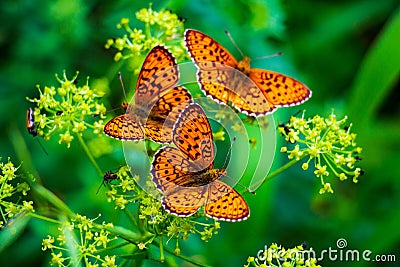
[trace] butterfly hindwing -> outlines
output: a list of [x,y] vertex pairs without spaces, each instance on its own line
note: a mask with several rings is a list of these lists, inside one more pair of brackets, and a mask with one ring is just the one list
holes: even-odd
[[311,92],[305,85],[298,81],[292,78],[282,74],[275,72],[258,69],[251,69],[249,75],[249,76],[257,85],[265,96],[269,103],[276,106],[290,106],[297,105],[302,103],[311,97]]
[[227,184],[219,180],[216,180],[209,185],[209,193],[207,203],[205,207],[205,214],[210,217],[218,220],[235,221],[239,221],[247,219],[250,215],[250,211],[246,202],[242,196],[233,188]]
[[115,117],[111,120],[104,126],[104,130],[105,134],[117,139],[127,141],[127,140],[132,141],[144,140],[144,134],[143,127],[138,117],[134,116],[130,114],[123,114]]
[[170,143],[172,139],[172,130],[175,123],[179,115],[186,106],[190,103],[192,103],[192,98],[189,92],[185,88],[181,86],[177,86],[165,92],[157,101],[153,107],[148,118],[146,123],[145,128],[146,137],[156,142],[163,143]]
[[206,193],[205,191],[206,187],[194,187],[190,188],[180,187],[176,187],[174,192],[166,192],[162,198],[162,204],[165,210],[172,214],[182,217],[187,217],[192,215],[198,211],[204,204],[206,200]]

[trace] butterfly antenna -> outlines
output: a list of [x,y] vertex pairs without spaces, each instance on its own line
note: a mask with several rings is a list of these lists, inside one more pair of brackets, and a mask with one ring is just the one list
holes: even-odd
[[124,84],[122,78],[122,73],[120,72],[118,72],[118,76],[121,84],[121,88],[122,88],[125,100],[126,101],[127,99],[125,91]]
[[280,52],[279,52],[269,55],[259,57],[250,59],[253,61],[256,60],[267,59],[265,58],[270,58],[278,56],[280,56],[284,53]]
[[[232,139],[231,145],[229,149],[223,166],[224,166],[224,170],[226,167],[226,163],[228,159],[228,157],[232,151],[232,149],[233,145],[236,140],[236,136],[234,136],[233,141]],[[245,189],[246,191],[255,195],[255,192],[250,190],[249,188],[238,182],[237,185],[238,185]],[[234,180],[231,177],[227,176],[225,176],[229,179]]]
[[225,33],[236,48],[239,52],[241,55],[243,59],[244,55],[240,48],[239,47],[236,43],[228,30],[223,31],[225,32]]
[[47,157],[48,155],[48,153],[43,145],[38,138],[36,138],[38,142],[38,143],[43,151],[46,155]]
[[105,183],[105,181],[103,180],[96,192],[96,196],[97,195],[100,189]]
[[[120,82],[124,97],[125,101],[121,104],[121,107],[111,109],[106,111],[106,113],[114,111],[120,108],[124,109],[126,112],[126,110],[128,106],[127,99],[124,87],[124,82],[123,84],[122,76],[121,72],[118,72],[118,75]],[[96,113],[98,114],[92,114],[92,117],[96,117],[100,116],[100,113]]]
[[229,156],[231,153],[232,148],[234,143],[236,140],[236,136],[234,136],[229,149],[226,156],[223,166],[224,170],[226,167],[227,161]]

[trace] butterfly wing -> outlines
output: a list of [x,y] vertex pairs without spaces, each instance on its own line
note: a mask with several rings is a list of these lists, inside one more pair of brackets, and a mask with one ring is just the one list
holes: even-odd
[[[220,103],[226,104],[230,103],[240,111],[249,115],[257,116],[266,114],[272,110],[273,106],[268,103],[263,94],[257,87],[257,85],[246,75],[237,69],[238,63],[236,59],[220,44],[212,38],[200,32],[193,30],[187,30],[185,33],[186,46],[193,61],[198,68],[197,77],[201,88],[207,96]],[[246,63],[248,66],[248,58],[246,58]]]
[[[198,69],[197,76],[198,80],[206,94],[214,98],[218,101],[223,103],[227,103],[229,94],[224,85],[228,77],[227,77],[225,72],[230,69],[237,67],[238,63],[237,61],[224,47],[211,37],[196,30],[189,29],[185,31],[185,41],[187,49],[194,63]],[[217,88],[205,87],[203,86],[208,86],[208,84],[217,84],[222,85]]]
[[226,82],[229,78],[229,70],[237,67],[238,62],[226,49],[211,37],[195,30],[189,29],[185,33],[185,40],[187,49],[194,63],[198,69],[197,78],[201,88],[206,95],[218,102],[227,104],[230,101],[232,92],[228,88]]
[[184,187],[192,187],[197,185],[192,181],[193,173],[196,172],[198,167],[191,161],[178,149],[174,147],[164,147],[157,151],[154,157],[151,169],[151,173],[153,178],[153,181],[159,190],[164,193],[169,191],[176,185]]
[[138,79],[134,97],[135,101],[135,105],[141,106],[145,111],[150,112],[153,106],[162,94],[167,90],[172,88],[179,80],[179,72],[176,60],[169,50],[162,46],[155,46],[146,57],[142,66]]
[[[127,108],[125,116],[118,116],[108,123],[104,129],[105,133],[112,137],[122,140],[143,140],[145,137],[159,143],[169,143],[173,141],[171,135],[173,126],[179,114],[192,99],[191,95],[184,87],[180,86],[174,87],[179,80],[179,73],[175,58],[167,49],[162,46],[155,46],[146,57],[143,64],[138,78],[136,91],[134,97],[135,104],[131,105],[123,105]],[[131,118],[134,118],[133,122]]]
[[207,202],[205,206],[205,214],[210,217],[218,220],[233,221],[241,221],[247,219],[250,215],[250,211],[248,206],[246,202],[242,196],[233,188],[227,184],[219,180],[215,180],[209,185],[208,189],[208,193]]
[[195,64],[202,69],[206,70],[214,68],[213,63],[217,62],[218,63],[223,64],[235,68],[238,63],[236,59],[221,45],[219,43],[209,36],[196,30],[190,29],[185,30],[185,38],[186,46],[191,57]]
[[212,169],[214,160],[214,146],[211,128],[207,117],[200,105],[194,103],[187,106],[180,114],[174,126],[173,133],[173,142],[191,161],[194,166],[197,166],[197,171]]
[[277,106],[292,106],[297,105],[302,103],[311,97],[311,92],[307,86],[300,82],[292,78],[282,74],[270,71],[258,69],[251,69],[249,75],[250,79],[253,80],[264,95],[272,107]]
[[[265,96],[252,80],[242,73],[236,70],[227,70],[223,72],[217,70],[213,72],[219,77],[218,80],[210,79],[211,76],[206,76],[205,78],[201,78],[201,86],[206,95],[211,97],[212,99],[221,104],[226,104],[231,103],[237,110],[250,116],[261,116],[269,113],[276,108],[268,102]],[[224,81],[224,77],[229,77]]]
[[139,118],[131,114],[124,114],[113,118],[104,126],[104,133],[109,136],[117,139],[126,141],[127,140],[131,141],[144,140],[144,130]]
[[163,196],[161,201],[164,208],[166,210],[170,213],[182,217],[187,217],[192,215],[198,211],[204,204],[206,199],[205,187],[198,187],[190,188],[180,187],[176,187],[173,193],[168,193]]
[[182,86],[178,86],[166,91],[157,101],[153,107],[147,120],[145,127],[145,133],[146,137],[156,142],[161,143],[172,143],[172,133],[173,127],[179,115],[186,106],[190,103],[192,103],[192,98],[190,93]]
[[196,186],[196,181],[193,176],[193,174],[197,168],[179,149],[172,147],[163,147],[155,154],[151,169],[151,174],[156,187],[163,193],[162,204],[167,211],[178,216],[186,217],[196,213],[199,208],[205,204],[206,196],[207,186]]

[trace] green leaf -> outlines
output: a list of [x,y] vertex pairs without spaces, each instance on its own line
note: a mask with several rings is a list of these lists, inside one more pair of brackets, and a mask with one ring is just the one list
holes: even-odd
[[[63,229],[63,234],[65,235],[66,245],[68,253],[68,256],[72,257],[71,258],[71,262],[74,264],[72,265],[78,267],[82,266],[81,258],[80,256],[80,252],[77,245],[79,242],[76,236],[69,226],[64,226]],[[62,221],[67,222],[68,220],[65,216]]]
[[363,61],[355,78],[348,100],[348,109],[351,120],[357,121],[357,124],[365,126],[369,119],[375,115],[378,109],[389,93],[395,83],[399,77],[400,69],[400,50],[398,29],[400,29],[400,9],[397,9],[392,17],[388,21],[375,42],[368,51]]
[[9,222],[5,227],[0,230],[0,253],[4,250],[18,238],[23,232],[30,218],[29,216],[25,216],[25,213],[21,213],[23,214],[18,215],[13,219],[9,221]]

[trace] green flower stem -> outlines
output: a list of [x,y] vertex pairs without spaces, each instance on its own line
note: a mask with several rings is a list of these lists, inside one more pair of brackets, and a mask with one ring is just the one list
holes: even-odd
[[145,234],[140,234],[126,229],[122,227],[117,226],[111,227],[103,225],[99,225],[95,227],[98,227],[99,229],[103,228],[105,229],[112,234],[116,236],[118,236],[124,239],[129,242],[136,244],[143,242],[143,243],[150,239],[154,237],[154,235],[148,232],[143,233]]
[[[164,250],[170,254],[174,256],[184,260],[191,263],[196,266],[209,267],[211,266],[206,264],[205,264],[199,261],[193,259],[189,257],[179,254],[175,254],[174,251],[173,251],[167,247],[163,247]],[[152,245],[159,246],[158,242],[154,240]]]
[[160,242],[159,243],[160,254],[160,258],[161,262],[164,262],[165,258],[164,254],[163,239],[161,235],[159,238]]
[[65,214],[70,217],[74,217],[74,214],[64,202],[60,199],[53,193],[44,187],[38,184],[33,184],[32,186],[32,190],[39,194],[40,196],[46,200]]
[[339,174],[334,167],[335,166],[332,166],[330,159],[326,156],[324,155],[326,154],[321,154],[321,155],[324,159],[329,168],[333,171],[335,176],[339,177]]
[[102,253],[106,251],[111,251],[115,249],[129,245],[131,245],[131,243],[127,241],[123,242],[119,244],[113,246],[109,246],[105,248],[101,249],[97,249],[98,254],[99,253]]
[[123,210],[124,212],[132,223],[134,223],[135,226],[137,226],[137,222],[134,216],[126,209]]
[[[20,161],[25,163],[21,165],[26,175],[21,176],[24,177],[29,177],[29,174],[32,174],[35,178],[37,183],[40,183],[40,177],[37,172],[33,165],[29,150],[26,143],[24,138],[20,130],[13,124],[9,132],[9,138]],[[33,182],[32,179],[23,179],[32,187]]]
[[[9,136],[12,143],[17,154],[21,161],[23,161],[22,167],[27,174],[26,177],[30,177],[29,173],[34,175],[36,182],[33,182],[32,179],[23,179],[28,183],[32,190],[36,193],[42,198],[50,203],[61,211],[69,216],[73,216],[74,214],[62,200],[60,199],[53,193],[41,185],[40,184],[40,177],[35,169],[31,160],[30,153],[27,147],[24,139],[21,133],[17,128],[13,126],[11,131],[13,134]],[[39,203],[36,200],[35,203]]]
[[34,213],[28,213],[27,215],[32,217],[35,218],[45,221],[56,224],[63,224],[60,221],[47,217]]
[[[274,171],[268,175],[257,184],[254,186],[252,187],[257,188],[261,186],[261,185],[270,180],[279,174],[283,172],[287,169],[293,165],[297,163],[307,155],[303,155],[299,160],[294,159],[290,161],[281,167]],[[250,190],[252,191],[251,188]]]
[[91,152],[87,146],[85,142],[80,134],[77,134],[77,137],[82,147],[86,153],[86,154],[93,165],[99,174],[100,177],[104,177],[102,176],[104,175],[102,171],[95,160]]

